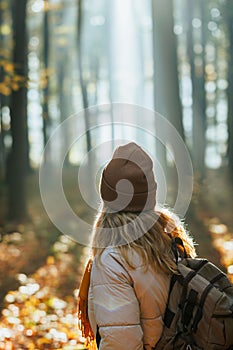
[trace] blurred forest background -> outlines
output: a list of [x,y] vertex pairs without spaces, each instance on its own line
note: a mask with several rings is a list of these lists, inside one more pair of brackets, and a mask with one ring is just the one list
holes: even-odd
[[[101,105],[121,102],[139,105],[158,111],[175,126],[188,148],[192,159],[194,172],[194,188],[192,201],[185,219],[198,245],[198,252],[223,268],[233,280],[233,82],[233,0],[40,0],[0,0],[0,239],[0,349],[84,349],[84,341],[77,329],[76,308],[76,299],[80,278],[87,255],[87,250],[58,231],[49,220],[41,202],[38,179],[38,171],[43,149],[55,128],[70,115],[90,106],[99,105],[100,109],[98,116],[86,113],[78,125],[73,125],[73,131],[87,129],[92,125],[104,121],[114,122],[111,110],[101,109]],[[75,172],[85,154],[95,146],[96,138],[104,136],[88,132],[77,145],[70,149],[64,165],[64,184],[68,200],[86,220],[92,221],[94,216],[82,203],[81,194],[74,193]],[[168,204],[172,206],[174,201],[173,182],[175,165],[170,158],[165,147],[148,145],[163,167],[170,185]],[[50,156],[54,158],[61,145],[65,147],[69,139],[68,133]],[[132,133],[131,138],[140,143],[140,135]],[[150,124],[151,132],[156,126],[152,119]],[[114,130],[107,130],[114,141]],[[124,132],[123,125],[119,132],[123,138]]]

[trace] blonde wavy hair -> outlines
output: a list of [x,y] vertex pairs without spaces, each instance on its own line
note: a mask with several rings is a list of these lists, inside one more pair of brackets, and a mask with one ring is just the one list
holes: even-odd
[[[142,259],[145,270],[151,265],[156,270],[161,270],[168,274],[173,273],[177,273],[177,269],[173,253],[171,247],[172,238],[179,237],[182,239],[186,252],[189,257],[195,257],[196,254],[193,240],[189,233],[186,229],[184,223],[171,211],[167,209],[162,209],[158,211],[147,211],[142,213],[124,212],[111,213],[103,208],[98,214],[93,227],[92,246],[92,255],[100,261],[101,256],[106,247],[113,246],[118,250],[125,261],[131,268],[135,268],[132,257],[132,252],[136,251]],[[179,247],[182,253],[183,248]]]

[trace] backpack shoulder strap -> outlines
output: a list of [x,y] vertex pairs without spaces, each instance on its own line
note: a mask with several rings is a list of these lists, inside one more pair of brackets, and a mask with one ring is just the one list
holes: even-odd
[[174,237],[172,240],[171,244],[171,248],[175,258],[176,262],[176,264],[178,264],[178,260],[180,255],[180,251],[178,247],[180,245],[183,249],[183,258],[187,259],[188,257],[184,244],[181,238],[179,237]]

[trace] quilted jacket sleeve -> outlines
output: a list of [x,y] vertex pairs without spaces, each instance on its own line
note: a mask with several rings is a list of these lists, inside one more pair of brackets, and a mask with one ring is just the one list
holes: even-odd
[[150,268],[147,272],[143,272],[143,269],[140,265],[138,268],[130,272],[131,277],[134,282],[134,288],[135,294],[140,304],[140,310],[141,324],[143,332],[143,341],[145,349],[152,349],[159,340],[162,333],[163,327],[163,317],[167,300],[170,278],[166,275],[162,273],[155,272]]
[[94,260],[91,277],[91,283],[89,291],[89,318],[94,332],[96,332],[96,324],[98,324],[101,338],[100,346],[99,350],[127,350],[131,349],[138,350],[143,350],[143,334],[140,322],[140,313],[139,304],[135,294],[131,277],[117,258],[106,250],[103,254],[102,259],[102,264],[97,264]]

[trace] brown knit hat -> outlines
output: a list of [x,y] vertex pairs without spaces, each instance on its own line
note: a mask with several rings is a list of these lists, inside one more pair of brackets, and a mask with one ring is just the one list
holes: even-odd
[[103,171],[100,186],[100,193],[106,207],[107,207],[114,211],[125,211],[140,212],[144,210],[150,210],[154,209],[156,202],[156,194],[157,184],[155,181],[153,170],[153,164],[152,160],[147,153],[144,152],[137,144],[132,142],[117,148],[114,153],[112,158]]

